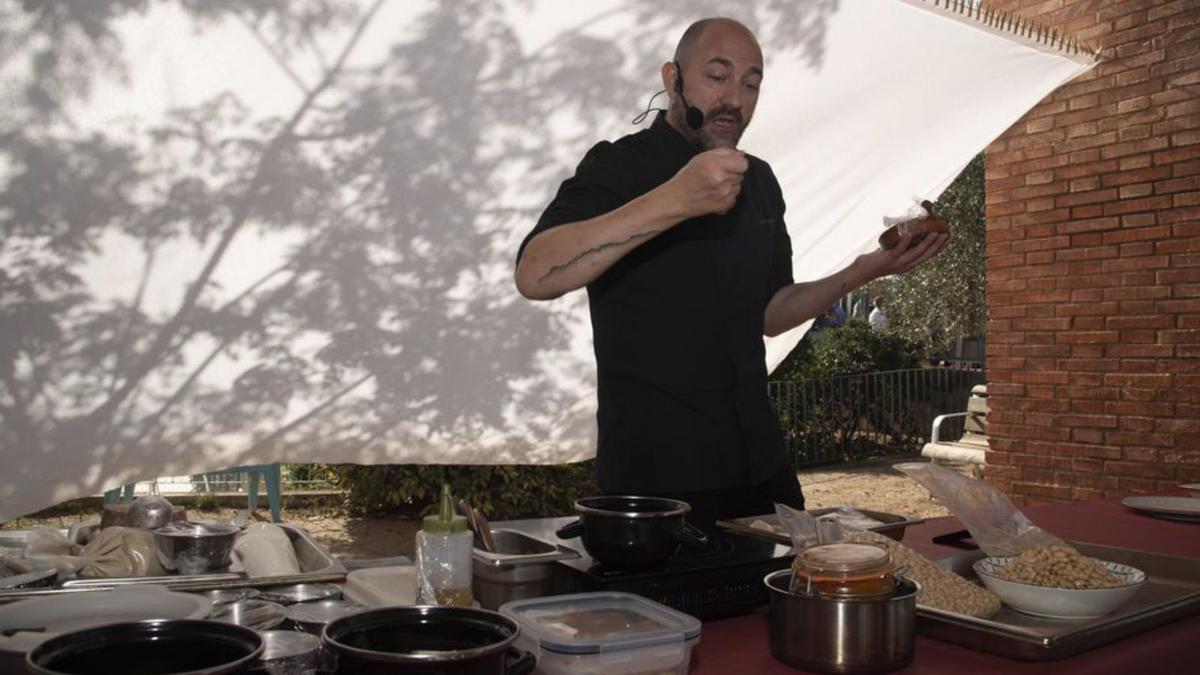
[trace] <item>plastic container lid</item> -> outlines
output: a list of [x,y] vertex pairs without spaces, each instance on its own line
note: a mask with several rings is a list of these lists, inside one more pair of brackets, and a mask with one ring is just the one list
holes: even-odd
[[366,607],[377,607],[416,604],[416,571],[414,565],[404,565],[362,569],[351,572],[347,575],[343,591],[344,597]]
[[700,636],[701,623],[698,619],[637,595],[620,592],[595,592],[511,601],[501,606],[500,611],[518,622],[523,633],[533,638],[543,650],[568,654],[590,654],[634,649],[689,640]]

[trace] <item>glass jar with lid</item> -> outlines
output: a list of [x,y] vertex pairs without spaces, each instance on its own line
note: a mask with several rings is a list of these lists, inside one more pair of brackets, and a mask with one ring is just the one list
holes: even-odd
[[887,548],[877,544],[841,542],[811,546],[800,551],[793,562],[793,590],[797,592],[836,598],[872,598],[891,594],[895,587],[893,560]]

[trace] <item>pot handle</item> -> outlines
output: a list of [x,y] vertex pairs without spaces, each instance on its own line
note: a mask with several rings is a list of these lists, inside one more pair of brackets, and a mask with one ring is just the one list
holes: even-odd
[[526,675],[532,672],[536,664],[536,657],[530,652],[511,648],[506,655],[505,673],[508,675]]
[[680,530],[677,538],[684,544],[698,546],[705,546],[708,542],[708,537],[701,529],[691,524],[685,522],[684,527]]
[[556,531],[556,536],[560,539],[569,539],[581,536],[583,529],[582,521],[578,519],[563,526]]

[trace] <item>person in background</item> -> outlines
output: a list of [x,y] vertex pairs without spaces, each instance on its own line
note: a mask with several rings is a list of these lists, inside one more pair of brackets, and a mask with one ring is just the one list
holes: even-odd
[[795,284],[782,192],[767,162],[736,149],[743,132],[753,117],[764,75],[763,55],[754,34],[737,20],[714,18],[696,22],[683,33],[672,60],[661,65],[660,76],[670,102],[646,130],[594,146],[559,190],[518,250],[515,283],[522,296],[545,301],[586,286],[597,362],[598,484],[604,493],[672,497],[691,504],[690,520],[705,527],[717,519],[772,513],[776,501],[803,509],[804,500],[768,392],[763,335],[776,336],[820,315],[845,294],[874,279],[906,271],[938,253],[949,235],[933,235],[909,249],[911,234],[897,246],[860,255],[846,267],[822,279]]
[[888,324],[888,318],[884,310],[885,301],[883,296],[877,296],[874,302],[874,308],[871,312],[868,320],[870,325],[873,329],[880,330],[887,328]]

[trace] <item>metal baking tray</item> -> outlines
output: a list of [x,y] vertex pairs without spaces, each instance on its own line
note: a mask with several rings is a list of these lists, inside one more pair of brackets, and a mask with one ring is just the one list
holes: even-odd
[[[918,606],[917,631],[928,637],[1019,660],[1042,661],[1058,659],[1077,654],[1172,621],[1200,612],[1200,559],[1161,555],[1123,548],[1102,546],[1083,542],[1069,542],[1086,555],[1135,567],[1145,571],[1148,581],[1129,602],[1114,613],[1103,618],[1075,621],[1047,619],[1019,613],[1005,606],[992,619],[984,619]],[[973,581],[977,581],[971,564],[987,555],[980,551],[970,551],[935,561],[941,566]]]
[[[773,513],[759,516],[744,517],[730,520],[719,520],[715,523],[720,527],[735,532],[765,539],[788,546],[793,545],[790,536],[781,526],[777,515]],[[884,524],[868,529],[898,541],[902,540],[907,527],[924,522],[924,518],[910,518],[897,514],[854,508],[859,512]],[[841,507],[826,508],[806,510],[808,514],[817,517],[836,511]],[[772,530],[751,526],[759,520],[771,526]]]
[[[241,573],[225,572],[196,575],[174,575],[139,577],[124,577],[66,580],[59,588],[43,589],[18,589],[0,592],[0,603],[32,597],[101,590],[123,585],[162,584],[172,590],[187,591],[202,591],[228,588],[259,587],[311,582],[341,581],[345,579],[347,571],[340,561],[328,554],[303,528],[287,523],[280,524],[292,542],[302,571],[298,574],[250,578]],[[10,545],[20,540],[21,531],[8,531],[4,545]],[[86,528],[79,528],[72,536],[87,537]]]

